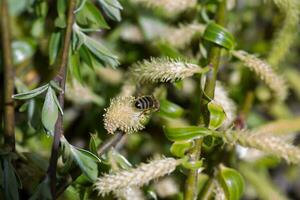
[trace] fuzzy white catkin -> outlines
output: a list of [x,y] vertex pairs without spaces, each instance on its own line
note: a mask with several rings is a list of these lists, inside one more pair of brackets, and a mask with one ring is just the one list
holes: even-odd
[[150,8],[161,8],[163,9],[169,14],[179,13],[189,8],[193,7],[197,4],[197,0],[130,0],[133,2],[142,4]]
[[238,133],[237,138],[238,143],[243,146],[254,148],[255,148],[264,152],[267,153],[275,155],[284,159],[289,163],[300,164],[300,148],[299,148],[284,141],[282,138],[264,134],[254,134],[250,132],[245,131],[241,131],[243,132]]
[[157,158],[147,163],[148,164],[143,163],[136,168],[134,168],[127,170],[123,170],[115,172],[116,173],[107,174],[97,179],[95,185],[95,189],[98,191],[99,195],[104,195],[110,192],[118,190],[127,187],[140,187],[148,183],[152,180],[169,174],[174,171],[181,161],[173,158]]
[[299,29],[298,27],[300,19],[300,10],[299,8],[300,4],[299,0],[273,0],[274,2],[281,11],[285,14],[285,18],[282,27],[281,26],[279,30],[276,35],[275,33],[275,38],[272,42],[272,47],[269,54],[268,61],[273,67],[278,67],[278,64],[282,61],[283,61],[285,57],[288,53],[290,48],[295,42],[296,38],[299,33]]
[[266,85],[270,88],[275,95],[278,100],[284,100],[287,96],[287,86],[285,81],[282,76],[279,75],[275,73],[270,65],[255,56],[248,53],[240,50],[241,51],[234,51],[233,50],[232,55],[242,61],[245,66],[256,73],[259,78],[264,81]]
[[186,78],[191,76],[196,73],[199,73],[204,70],[197,65],[192,63],[190,63],[179,60],[168,58],[152,58],[149,60],[145,60],[136,64],[133,65],[131,69],[131,74],[140,82],[172,82]]
[[142,110],[139,110],[134,107],[134,103],[135,99],[133,96],[128,96],[126,97],[117,97],[111,100],[110,106],[106,109],[105,108],[106,113],[104,115],[104,126],[107,131],[112,134],[117,130],[123,131],[125,133],[129,133],[136,132],[143,129],[144,127],[143,122],[148,116],[145,115]]
[[216,85],[215,91],[214,100],[221,105],[224,110],[225,114],[226,114],[226,118],[221,127],[222,129],[226,129],[232,124],[236,117],[236,113],[237,109],[235,104],[232,99],[230,99],[227,92],[220,82],[217,82]]

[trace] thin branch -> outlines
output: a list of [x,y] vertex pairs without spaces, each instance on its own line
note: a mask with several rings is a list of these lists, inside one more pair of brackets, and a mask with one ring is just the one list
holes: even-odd
[[[57,198],[71,185],[82,173],[79,167],[75,167],[74,169],[70,171],[68,175],[66,175],[57,187],[57,189],[56,198]],[[116,146],[118,143],[125,135],[124,133],[120,131],[115,131],[117,132],[100,146],[97,152],[99,157],[106,153],[110,148]]]
[[[74,21],[74,10],[76,5],[76,1],[74,0],[69,0],[69,8],[68,12],[67,25],[64,40],[63,49],[61,54],[61,58],[59,68],[59,72],[54,79],[59,85],[62,89],[62,90],[59,94],[58,100],[62,109],[64,108],[64,96],[66,77],[67,70],[68,56],[71,38],[72,32],[72,28]],[[47,173],[50,179],[50,183],[51,191],[53,199],[55,199],[56,195],[56,174],[58,155],[59,149],[60,139],[63,134],[63,117],[60,112],[55,126],[54,140],[53,142],[51,154],[49,166]]]
[[[209,53],[208,64],[212,69],[207,75],[205,84],[204,91],[207,96],[212,99],[214,98],[214,94],[218,71],[221,54],[221,47],[214,45],[211,49]],[[198,184],[198,170],[190,170],[186,183],[185,188],[185,200],[193,200],[197,198],[199,192],[197,188]],[[219,3],[216,15],[216,23],[223,25],[225,24],[225,22],[226,0]],[[190,155],[192,161],[197,161],[200,159],[201,149],[203,139],[197,139],[195,143],[195,147],[191,150]],[[205,124],[207,125],[209,121],[209,115],[208,111],[205,107],[206,103],[202,97],[202,105],[201,110],[204,116],[203,117]]]
[[7,0],[2,0],[1,7],[1,28],[2,32],[1,36],[2,42],[4,69],[4,136],[5,144],[9,151],[15,151],[15,145],[14,122],[14,103],[12,97],[14,90],[14,72],[12,59],[11,36],[10,31],[9,14]]

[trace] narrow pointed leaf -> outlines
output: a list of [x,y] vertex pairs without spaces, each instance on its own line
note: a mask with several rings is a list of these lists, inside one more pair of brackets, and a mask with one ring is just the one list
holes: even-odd
[[193,143],[190,141],[180,141],[178,142],[174,142],[171,147],[170,150],[170,152],[174,155],[178,157],[183,157],[188,150],[193,146]]
[[41,94],[46,91],[49,86],[49,84],[45,84],[47,85],[44,85],[38,88],[34,89],[33,90],[18,94],[16,94],[12,96],[14,99],[23,100],[30,99],[35,97]]
[[61,33],[59,32],[55,32],[51,34],[49,44],[48,50],[49,54],[49,64],[52,65],[53,65],[56,59],[59,52],[60,46]]
[[121,19],[121,15],[120,10],[122,10],[123,9],[121,5],[118,0],[97,0],[99,3],[101,7],[107,16],[111,19],[116,21],[120,21]]
[[60,104],[58,100],[55,92],[54,91],[53,89],[52,92],[53,98],[55,102],[55,103],[61,114],[62,115],[63,115],[63,111]]

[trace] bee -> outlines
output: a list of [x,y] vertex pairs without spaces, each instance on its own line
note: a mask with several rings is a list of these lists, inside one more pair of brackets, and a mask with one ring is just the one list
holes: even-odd
[[144,112],[154,111],[158,111],[160,107],[159,101],[152,95],[144,95],[146,96],[137,97],[135,100],[134,105],[138,110],[142,110]]

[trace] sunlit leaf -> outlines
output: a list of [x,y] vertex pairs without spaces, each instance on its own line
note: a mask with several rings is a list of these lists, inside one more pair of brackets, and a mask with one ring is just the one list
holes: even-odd
[[223,47],[227,49],[233,49],[235,46],[235,40],[231,33],[223,27],[215,23],[210,23],[207,27],[203,35],[203,37],[204,39],[214,43]]
[[221,186],[225,192],[227,200],[239,200],[241,197],[243,193],[244,189],[244,184],[245,186],[244,180],[240,173],[234,169],[225,167],[226,166],[221,165],[220,168],[220,170],[218,176],[218,180]]
[[45,84],[47,85],[44,85],[38,88],[34,89],[33,90],[18,94],[13,95],[12,97],[15,99],[21,100],[25,100],[36,97],[37,96],[41,94],[46,91],[49,86],[49,84]]
[[205,137],[205,136],[213,134],[213,131],[208,129],[209,128],[194,126],[187,126],[189,127],[173,128],[164,127],[164,132],[167,138],[172,141],[176,141],[191,140],[193,139]]
[[16,65],[21,63],[32,57],[35,52],[35,46],[33,42],[28,40],[17,40],[19,41],[14,41],[12,42],[13,60],[14,64],[16,64]]
[[210,117],[209,126],[210,129],[214,129],[214,130],[220,127],[226,118],[226,115],[221,105],[215,102],[216,101],[212,101],[208,103],[208,109],[210,113]]
[[121,19],[121,15],[120,10],[122,10],[123,9],[121,5],[118,0],[97,0],[99,3],[101,7],[107,16],[111,19],[116,21],[120,21]]
[[54,98],[53,97],[53,89],[50,87],[48,87],[48,91],[47,92],[42,110],[41,120],[44,127],[49,134],[53,136],[54,134],[54,130],[55,126],[58,116],[58,108]]

